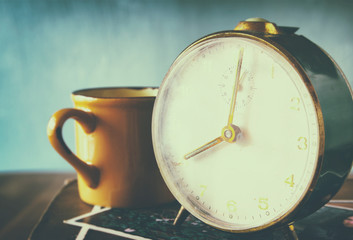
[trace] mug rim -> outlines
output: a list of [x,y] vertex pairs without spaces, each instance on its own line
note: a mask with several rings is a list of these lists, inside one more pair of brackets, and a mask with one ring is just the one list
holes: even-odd
[[160,89],[157,87],[149,86],[143,87],[98,87],[79,89],[72,92],[72,97],[74,98],[103,99],[101,100],[108,99],[106,100],[123,99],[152,99],[156,97],[158,92],[155,95],[145,96],[99,96],[92,94],[87,94],[92,91],[114,90],[145,90],[149,89],[152,90],[156,90],[158,91]]

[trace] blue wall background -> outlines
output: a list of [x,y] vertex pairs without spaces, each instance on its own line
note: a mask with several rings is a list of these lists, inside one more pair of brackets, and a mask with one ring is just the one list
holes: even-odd
[[[0,0],[0,171],[48,170],[57,171],[73,170],[52,148],[46,136],[46,126],[51,115],[58,109],[73,106],[69,95],[73,90],[92,87],[115,86],[159,86],[169,67],[175,58],[185,47],[198,38],[216,31],[233,29],[237,23],[250,17],[263,17],[279,25],[300,27],[299,33],[315,42],[333,56],[345,73],[352,86],[353,80],[353,1],[332,0],[280,0],[252,1],[162,0],[96,0]],[[65,125],[64,134],[69,145],[74,147],[73,121],[71,120]]]

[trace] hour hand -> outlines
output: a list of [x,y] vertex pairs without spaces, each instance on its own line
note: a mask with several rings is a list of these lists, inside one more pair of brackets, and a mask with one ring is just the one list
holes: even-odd
[[186,160],[199,154],[210,148],[211,148],[220,143],[224,141],[223,137],[217,137],[217,138],[207,143],[185,155],[184,158]]

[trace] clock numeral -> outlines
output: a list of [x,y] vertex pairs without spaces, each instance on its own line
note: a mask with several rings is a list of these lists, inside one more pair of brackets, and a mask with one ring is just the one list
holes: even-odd
[[201,198],[204,194],[207,188],[207,186],[205,185],[200,185],[201,190],[202,189],[200,194]]
[[229,200],[227,203],[227,208],[229,212],[236,212],[237,208],[236,206],[236,202],[232,200]]
[[287,184],[289,184],[289,186],[293,188],[294,186],[294,174],[292,174],[287,178],[286,179],[284,182]]
[[308,147],[308,141],[306,137],[300,137],[296,140],[298,141],[298,145],[297,146],[299,150],[306,150]]
[[259,198],[259,203],[258,205],[259,209],[263,210],[267,210],[269,208],[268,199],[269,198]]
[[290,101],[291,101],[291,105],[290,108],[291,110],[300,111],[299,104],[300,106],[300,98],[296,97],[292,97]]

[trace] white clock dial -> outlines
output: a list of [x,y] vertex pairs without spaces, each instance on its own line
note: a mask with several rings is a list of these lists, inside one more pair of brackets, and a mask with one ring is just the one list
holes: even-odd
[[[153,117],[153,129],[154,147],[158,164],[169,188],[180,203],[195,216],[207,223],[225,230],[240,231],[259,228],[274,223],[289,213],[303,198],[309,187],[315,173],[319,151],[319,128],[315,105],[302,77],[282,54],[270,45],[249,38],[237,36],[212,38],[193,45],[182,53],[172,66],[163,83],[155,105]],[[229,120],[238,132],[234,143],[226,140],[227,133],[223,132],[225,127],[230,126]],[[234,115],[230,119],[232,100],[236,89]]]

